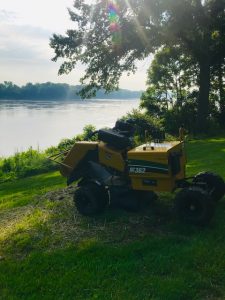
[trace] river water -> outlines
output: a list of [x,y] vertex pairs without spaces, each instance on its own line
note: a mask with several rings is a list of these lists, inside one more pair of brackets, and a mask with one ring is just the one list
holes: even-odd
[[18,151],[22,151],[26,150],[31,146],[35,149],[45,149],[50,146],[57,145],[62,138],[72,138],[77,134],[82,132],[84,126],[88,124],[93,124],[98,129],[102,127],[112,127],[115,123],[117,119],[133,109],[138,108],[139,103],[138,99],[121,100],[115,99],[97,99],[93,100],[56,101],[30,101],[0,100],[0,157],[8,156],[13,154]]

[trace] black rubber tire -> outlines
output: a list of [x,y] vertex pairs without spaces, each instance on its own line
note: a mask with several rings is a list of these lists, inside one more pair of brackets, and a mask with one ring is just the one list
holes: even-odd
[[85,183],[87,184],[81,186],[75,191],[74,195],[74,199],[75,205],[79,213],[86,216],[93,216],[102,212],[103,212],[109,201],[107,191],[102,187],[94,183]]
[[178,216],[180,220],[186,223],[197,225],[207,225],[210,221],[214,213],[214,204],[208,193],[204,190],[202,188],[193,186],[193,187],[184,188],[176,194],[175,201],[175,209]]
[[218,201],[224,196],[225,192],[225,185],[224,181],[222,177],[214,173],[210,172],[201,172],[196,175],[193,180],[193,183],[204,183],[208,186],[207,187],[211,193],[211,198],[212,196],[213,201]]

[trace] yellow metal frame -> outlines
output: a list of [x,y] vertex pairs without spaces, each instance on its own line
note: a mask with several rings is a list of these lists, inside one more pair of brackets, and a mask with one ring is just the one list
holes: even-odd
[[119,171],[124,172],[125,170],[125,161],[124,157],[126,153],[124,150],[120,150],[114,149],[115,148],[109,146],[105,143],[104,142],[100,142],[99,145],[99,163],[105,165],[105,166],[113,168]]
[[[151,146],[146,144],[139,146],[127,151],[127,149],[121,150],[116,149],[103,142],[91,142],[83,141],[81,142],[76,142],[69,152],[65,154],[65,158],[60,164],[60,171],[63,176],[68,177],[71,173],[84,158],[85,160],[85,155],[91,150],[96,150],[98,162],[102,165],[113,169],[122,173],[128,179],[130,179],[132,189],[139,190],[149,190],[158,192],[163,191],[171,191],[175,188],[177,180],[185,178],[185,168],[186,160],[183,142],[168,142]],[[180,168],[180,169],[176,174],[172,174],[170,158],[173,154],[178,155],[177,158]]]
[[[185,165],[186,161],[184,147],[183,142],[168,142],[164,144],[157,144],[150,146],[142,145],[133,149],[128,152],[128,170],[132,188],[136,190],[149,190],[158,192],[162,191],[166,191],[170,192],[175,188],[176,180],[185,178]],[[170,167],[169,158],[172,153],[179,153],[180,157],[179,156],[180,170],[178,174],[173,175]]]
[[[97,149],[98,145],[98,142],[94,142],[82,141],[80,142],[76,142],[71,149],[67,154],[63,162],[64,165],[61,165],[60,170],[61,175],[65,177],[68,177],[73,170],[85,156],[88,152],[88,151]],[[69,165],[69,169],[68,167]]]

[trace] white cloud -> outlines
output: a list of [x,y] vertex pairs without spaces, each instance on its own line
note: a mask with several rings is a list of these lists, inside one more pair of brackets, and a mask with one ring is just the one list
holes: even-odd
[[1,22],[13,22],[15,20],[16,16],[15,12],[10,11],[3,9],[1,9],[0,12],[0,18]]
[[0,60],[2,64],[4,60],[9,60],[13,62],[20,60],[27,61],[38,59],[43,56],[47,58],[46,54],[49,53],[49,49],[48,42],[51,32],[47,30],[41,28],[37,28],[32,26],[16,25],[12,24],[5,24],[1,23],[0,26]]
[[13,0],[1,0],[1,11],[5,15],[14,15],[13,22],[17,24],[22,24],[29,25],[51,29],[53,31],[63,31],[72,24],[69,18],[67,10],[68,7],[72,7],[73,3],[73,0],[63,0],[59,1],[51,0],[21,0],[17,1]]

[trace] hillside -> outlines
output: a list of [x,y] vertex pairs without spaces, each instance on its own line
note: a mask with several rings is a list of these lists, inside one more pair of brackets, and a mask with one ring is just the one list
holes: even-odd
[[[214,218],[208,227],[202,228],[180,224],[174,217],[172,201],[174,195],[164,193],[160,197],[160,201],[156,203],[147,210],[136,214],[114,209],[109,209],[102,215],[93,219],[80,216],[74,209],[72,199],[74,187],[66,189],[64,180],[57,171],[32,177],[0,185],[0,299],[102,299],[138,299],[142,300],[157,299],[167,300],[194,299],[225,299],[225,239],[224,235],[225,225],[225,198],[218,204]],[[225,138],[217,138],[213,139],[190,141],[187,146],[188,158],[187,175],[191,176],[202,170],[212,170],[225,178]]]

